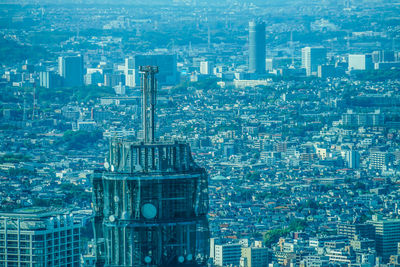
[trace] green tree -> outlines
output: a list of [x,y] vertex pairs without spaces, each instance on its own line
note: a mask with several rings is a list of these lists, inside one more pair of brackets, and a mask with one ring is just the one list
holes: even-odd
[[293,231],[303,231],[307,226],[307,224],[305,220],[297,219],[293,219],[292,221],[291,219],[289,226],[286,228],[269,230],[264,236],[264,242],[267,247],[269,247],[273,244],[279,241],[279,238],[284,237]]
[[67,149],[76,149],[78,150],[87,147],[87,146],[96,142],[100,139],[102,138],[102,132],[98,131],[91,132],[83,131],[72,131],[70,130],[65,132],[60,142],[66,145]]

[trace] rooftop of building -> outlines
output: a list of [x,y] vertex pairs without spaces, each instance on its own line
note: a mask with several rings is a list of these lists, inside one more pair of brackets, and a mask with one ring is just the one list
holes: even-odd
[[6,229],[11,231],[16,230],[39,231],[48,229],[52,229],[64,227],[67,225],[71,226],[73,225],[78,226],[74,222],[71,216],[72,214],[67,211],[69,210],[61,209],[55,209],[43,207],[29,207],[27,208],[23,208],[12,210],[14,211],[0,213],[0,230]]
[[13,218],[42,218],[51,217],[59,215],[66,214],[67,211],[62,209],[54,209],[46,207],[38,207],[32,206],[34,207],[30,207],[15,209],[11,211],[5,212],[0,212],[0,218],[6,218],[4,217]]

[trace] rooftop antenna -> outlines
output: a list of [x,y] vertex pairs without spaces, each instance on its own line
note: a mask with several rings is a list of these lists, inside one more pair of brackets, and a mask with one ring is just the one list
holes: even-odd
[[155,135],[155,113],[156,99],[157,87],[155,75],[158,71],[158,66],[139,66],[139,71],[141,74],[142,99],[142,120],[143,138],[145,143],[154,143]]

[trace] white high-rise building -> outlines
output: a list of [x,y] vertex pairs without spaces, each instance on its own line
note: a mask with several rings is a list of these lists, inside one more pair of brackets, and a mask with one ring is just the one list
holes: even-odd
[[372,57],[372,55],[368,54],[362,54],[358,55],[349,55],[348,60],[348,69],[349,71],[356,70],[370,70],[374,69],[374,65]]
[[129,87],[134,87],[136,86],[135,75],[135,64],[134,59],[133,57],[129,57],[125,59],[125,67],[124,71],[125,77],[125,85]]
[[209,61],[204,61],[200,62],[200,74],[209,75],[211,75],[213,71],[213,64]]

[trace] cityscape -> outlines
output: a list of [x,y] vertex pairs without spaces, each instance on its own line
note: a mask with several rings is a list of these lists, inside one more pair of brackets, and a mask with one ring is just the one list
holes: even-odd
[[106,0],[0,0],[0,267],[47,266],[203,266],[230,267],[400,266],[400,0],[223,0],[219,1],[199,0],[112,1]]

